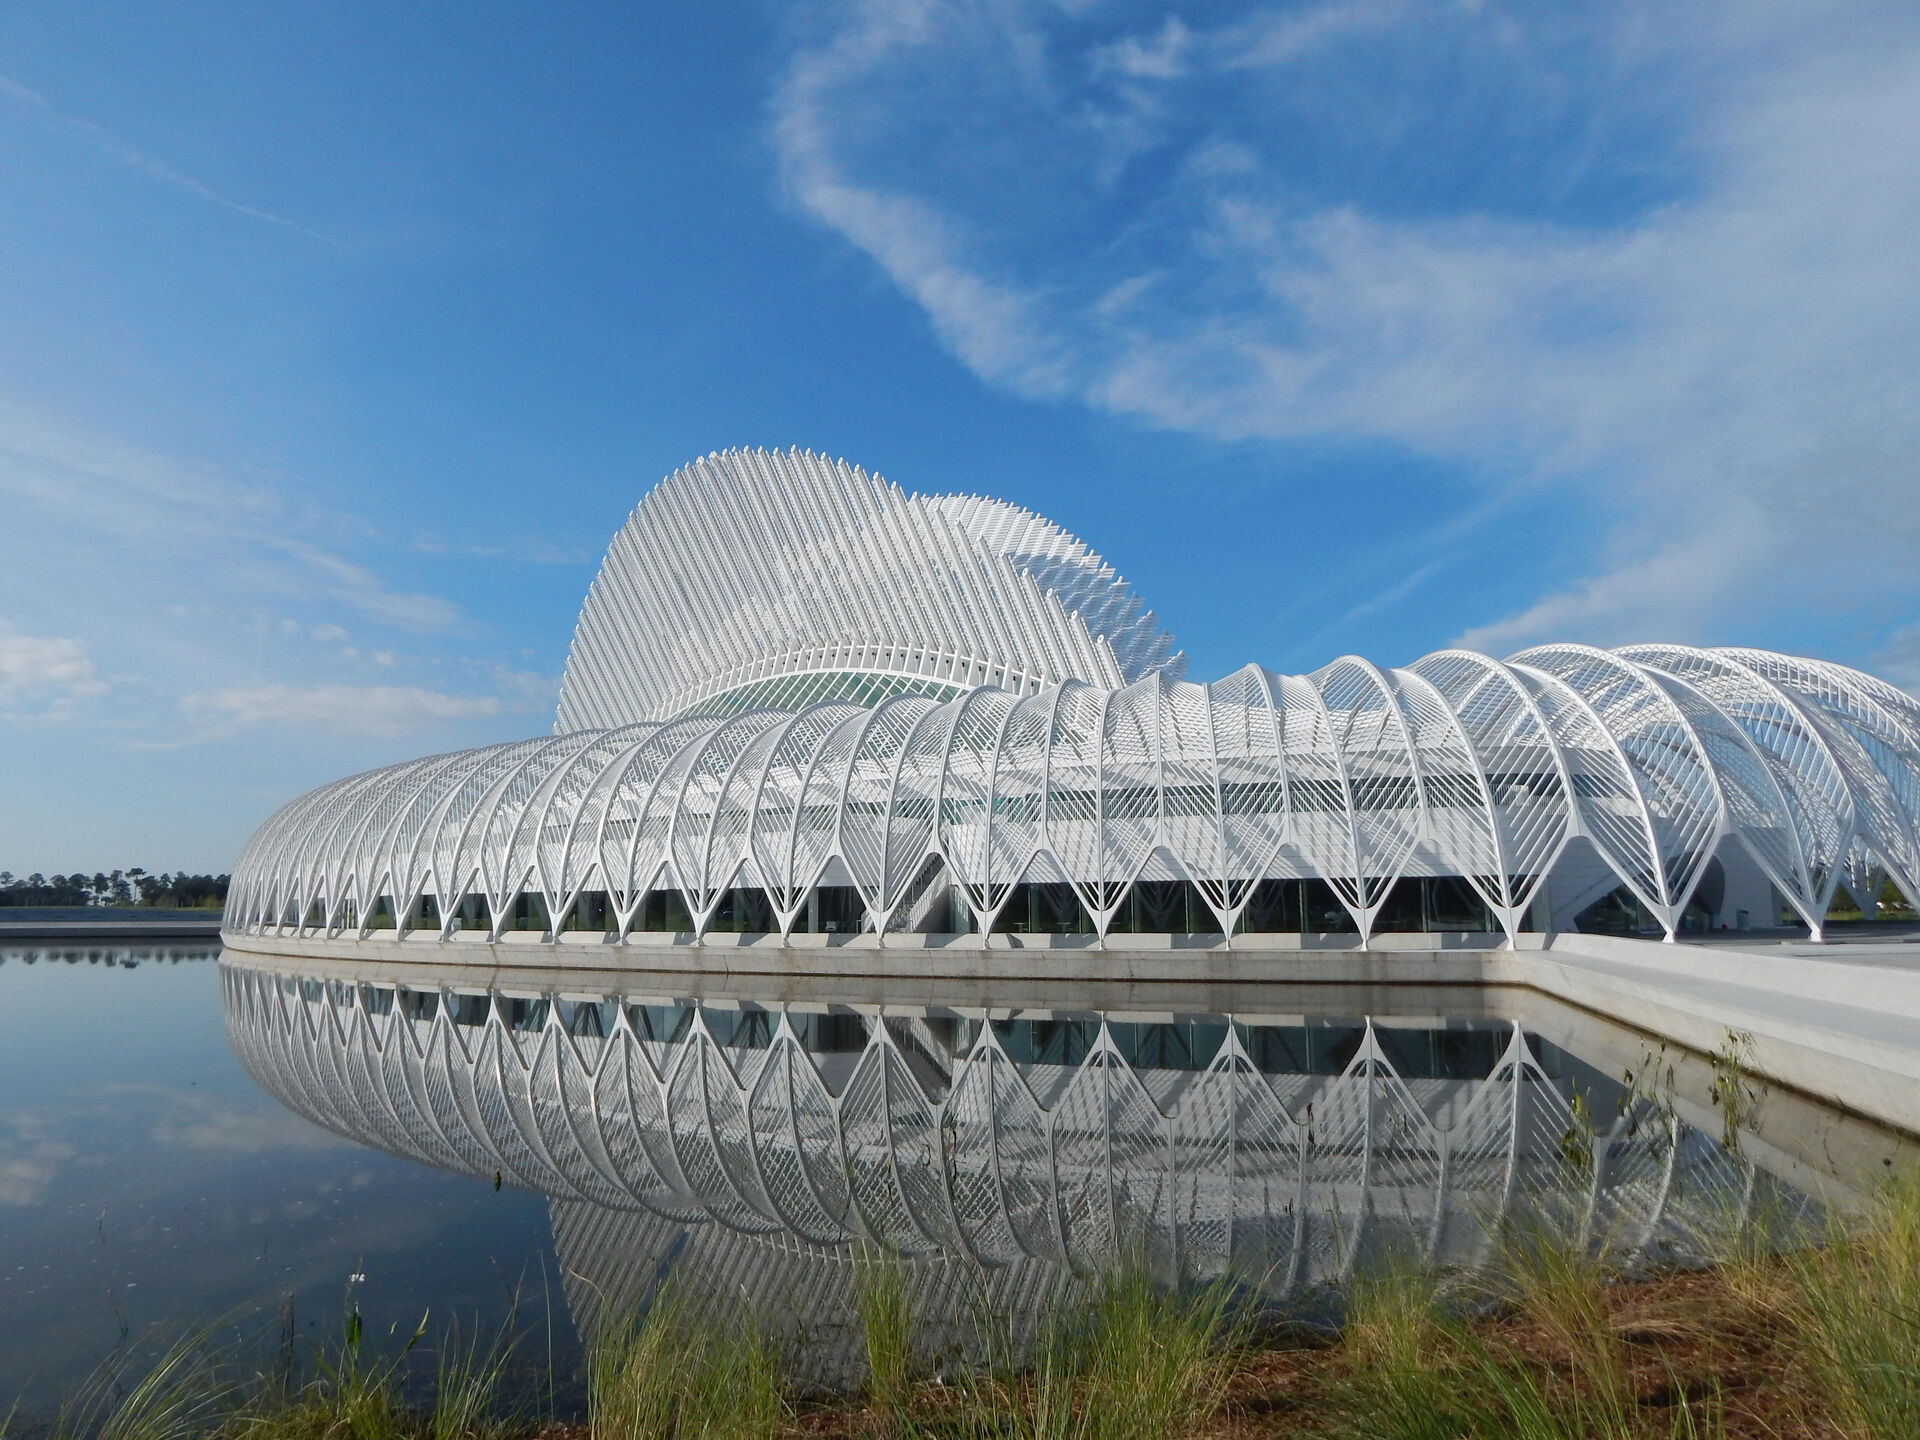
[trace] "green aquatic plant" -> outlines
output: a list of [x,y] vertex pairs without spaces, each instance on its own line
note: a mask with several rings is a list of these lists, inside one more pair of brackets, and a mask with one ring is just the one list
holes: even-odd
[[1617,1116],[1624,1121],[1627,1135],[1647,1134],[1653,1151],[1658,1155],[1674,1143],[1679,1131],[1677,1103],[1678,1083],[1676,1063],[1669,1057],[1665,1044],[1644,1047],[1640,1063],[1622,1073],[1623,1090],[1616,1102]]
[[1590,1098],[1585,1091],[1575,1085],[1569,1099],[1569,1122],[1559,1138],[1559,1153],[1569,1167],[1584,1180],[1591,1177],[1596,1155],[1596,1127]]
[[135,1361],[123,1351],[96,1368],[62,1406],[52,1425],[50,1440],[190,1440],[216,1425],[235,1394],[233,1384],[211,1345],[209,1330],[195,1329],[173,1341],[137,1376],[131,1374]]
[[333,1357],[322,1355],[318,1361],[326,1402],[341,1417],[354,1440],[405,1440],[406,1424],[399,1397],[408,1357],[424,1336],[429,1316],[425,1314],[397,1353],[377,1351],[367,1345],[358,1305],[350,1307],[342,1345]]
[[391,1343],[399,1339],[397,1326],[389,1330],[386,1346],[369,1341],[358,1306],[349,1300],[337,1346],[313,1353],[313,1374],[303,1383],[293,1383],[290,1375],[256,1387],[219,1427],[228,1440],[418,1440],[419,1418],[405,1406],[402,1396],[410,1356],[425,1336],[429,1317],[424,1313],[414,1330],[393,1349]]
[[1724,1150],[1734,1158],[1742,1158],[1741,1133],[1757,1131],[1766,1091],[1755,1081],[1752,1065],[1754,1038],[1750,1032],[1728,1028],[1720,1047],[1710,1057],[1713,1076],[1711,1091],[1712,1104],[1720,1111],[1722,1128],[1721,1143]]

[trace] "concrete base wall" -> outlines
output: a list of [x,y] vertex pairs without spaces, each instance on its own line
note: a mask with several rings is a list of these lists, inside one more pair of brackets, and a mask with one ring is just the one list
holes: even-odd
[[1732,931],[1773,928],[1778,924],[1779,896],[1771,882],[1743,844],[1731,837],[1723,842],[1717,853],[1724,875],[1723,901],[1714,918],[1715,927]]
[[1526,986],[1699,1053],[1733,1052],[1752,1073],[1828,1104],[1912,1134],[1920,1134],[1920,969],[1865,962],[1681,945],[1663,945],[1611,937],[1570,935],[1556,937],[1550,948],[1516,956]]
[[1585,839],[1577,837],[1568,845],[1548,875],[1543,890],[1550,919],[1547,927],[1550,932],[1570,931],[1578,914],[1619,886],[1620,879]]

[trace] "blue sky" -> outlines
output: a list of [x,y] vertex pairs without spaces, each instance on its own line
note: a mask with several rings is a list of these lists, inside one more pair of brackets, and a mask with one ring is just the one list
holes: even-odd
[[1392,665],[1455,642],[1501,654],[1540,638],[1750,643],[1829,657],[1920,685],[1920,12],[1912,4],[1121,3],[331,6],[26,4],[0,9],[0,869],[225,868],[252,825],[291,795],[355,768],[546,729],[576,612],[604,543],[647,487],[692,456],[731,445],[806,446],[853,459],[911,489],[985,491],[1032,506],[1091,541],[1147,596],[1208,679],[1250,660],[1302,672],[1349,651]]

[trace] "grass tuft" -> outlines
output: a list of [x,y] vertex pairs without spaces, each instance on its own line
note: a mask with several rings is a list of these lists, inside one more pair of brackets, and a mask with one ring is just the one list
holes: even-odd
[[304,1384],[289,1391],[278,1385],[261,1387],[245,1399],[221,1428],[223,1440],[419,1440],[417,1417],[406,1409],[402,1397],[408,1358],[425,1334],[426,1316],[396,1352],[368,1344],[357,1308],[349,1308],[338,1349],[314,1355],[315,1374]]
[[1348,1288],[1340,1349],[1348,1377],[1342,1393],[1343,1428],[1356,1437],[1380,1437],[1384,1440],[1451,1440],[1461,1433],[1460,1374],[1456,1344],[1440,1308],[1437,1277],[1425,1264],[1390,1256],[1356,1275]]
[[463,1348],[452,1333],[441,1348],[436,1365],[434,1396],[424,1440],[502,1440],[513,1428],[514,1417],[503,1402],[503,1384],[513,1350],[513,1335],[509,1325],[503,1325],[484,1346],[477,1331]]
[[588,1424],[592,1440],[757,1440],[778,1435],[787,1417],[779,1360],[765,1331],[748,1316],[729,1317],[733,1324],[701,1312],[671,1285],[657,1294],[642,1316],[608,1329],[597,1339],[589,1359]]
[[883,1422],[895,1433],[918,1440],[1167,1440],[1193,1433],[1218,1406],[1244,1334],[1231,1288],[1222,1281],[1188,1293],[1173,1293],[1155,1284],[1142,1269],[1131,1267],[1105,1275],[1089,1293],[1077,1287],[1049,1308],[1028,1366],[1014,1370],[1009,1347],[994,1346],[996,1363],[911,1387],[892,1402],[880,1401]]
[[1824,1248],[1801,1252],[1789,1261],[1796,1289],[1796,1317],[1825,1398],[1850,1434],[1866,1440],[1909,1440],[1920,1433],[1920,1177],[1908,1172],[1888,1184],[1863,1222],[1836,1232]]
[[127,1386],[129,1362],[123,1354],[96,1368],[63,1406],[52,1427],[50,1440],[190,1440],[214,1426],[233,1393],[232,1384],[210,1349],[205,1331],[193,1331],[170,1344],[144,1373]]
[[1578,1389],[1611,1412],[1625,1405],[1630,1387],[1624,1344],[1614,1325],[1611,1285],[1616,1278],[1603,1252],[1588,1242],[1579,1226],[1546,1209],[1521,1209],[1510,1215],[1497,1233],[1496,1260],[1487,1280],[1495,1295],[1535,1328],[1564,1359]]
[[[1054,1366],[1075,1393],[1074,1423],[1053,1433],[1076,1440],[1160,1440],[1187,1432],[1213,1408],[1222,1389],[1235,1327],[1232,1290],[1219,1282],[1190,1295],[1171,1293],[1155,1285],[1142,1267],[1129,1267],[1107,1277],[1094,1301],[1088,1321],[1054,1338],[1066,1364]],[[1069,1407],[1059,1395],[1046,1413],[1065,1419]]]
[[1241,1331],[1232,1289],[1223,1281],[1186,1294],[1158,1287],[1142,1268],[1130,1266],[1103,1277],[1082,1310],[1056,1305],[1045,1320],[1030,1373],[1001,1380],[990,1396],[975,1394],[972,1434],[1005,1435],[1020,1440],[1162,1440],[1190,1433],[1219,1403]]
[[[1255,1334],[1227,1282],[1177,1291],[1154,1283],[1143,1266],[1065,1283],[1015,1346],[1009,1318],[979,1297],[984,1366],[923,1354],[930,1335],[914,1331],[903,1262],[878,1254],[855,1277],[870,1376],[865,1399],[808,1400],[801,1416],[790,1410],[777,1351],[764,1326],[668,1288],[639,1316],[603,1335],[589,1356],[585,1440],[763,1440],[800,1431],[827,1440],[1188,1440],[1254,1436],[1402,1440],[1761,1440],[1805,1433],[1854,1440],[1920,1437],[1920,1175],[1889,1185],[1868,1214],[1811,1249],[1768,1255],[1766,1206],[1743,1206],[1721,1269],[1622,1278],[1567,1215],[1521,1211],[1498,1227],[1490,1278],[1438,1275],[1414,1257],[1386,1258],[1361,1271],[1345,1295],[1346,1321],[1338,1338]],[[429,1377],[407,1357],[425,1329],[364,1344],[353,1323],[300,1374],[240,1381],[236,1358],[188,1335],[143,1368],[122,1351],[69,1398],[47,1440],[537,1440],[541,1420],[513,1408],[511,1334],[444,1340]]]
[[861,1323],[869,1369],[868,1393],[896,1428],[904,1424],[913,1382],[913,1341],[911,1308],[907,1297],[903,1262],[895,1252],[878,1251],[861,1254],[855,1267],[854,1282],[856,1308]]

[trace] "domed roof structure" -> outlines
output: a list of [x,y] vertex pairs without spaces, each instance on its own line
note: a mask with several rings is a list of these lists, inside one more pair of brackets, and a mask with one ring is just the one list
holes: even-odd
[[1024,695],[1071,678],[1111,687],[1184,664],[1167,635],[1121,579],[1079,540],[1026,509],[979,497],[910,495],[854,466],[803,451],[732,450],[709,455],[671,475],[642,500],[612,542],[580,616],[562,688],[556,727],[561,733],[677,717],[913,693],[948,698],[982,683]]
[[[804,452],[731,451],[694,462],[648,494],[613,541],[577,627],[553,736],[428,758],[348,778],[294,801],[261,825],[236,864],[226,921],[231,932],[351,944],[374,936],[447,941],[464,932],[625,940],[637,931],[872,929],[993,930],[1026,903],[1024,927],[1116,931],[1346,928],[1368,941],[1417,883],[1424,925],[1443,890],[1448,912],[1512,935],[1531,924],[1549,874],[1582,868],[1593,899],[1615,889],[1670,937],[1724,863],[1745,868],[1818,934],[1837,886],[1871,898],[1887,879],[1920,898],[1920,704],[1858,670],[1754,650],[1546,645],[1500,660],[1447,650],[1390,671],[1349,656],[1302,677],[1250,666],[1212,684],[1189,684],[1170,636],[1097,554],[1040,516],[993,499],[911,496],[863,471]],[[823,920],[823,902],[854,913]]]

